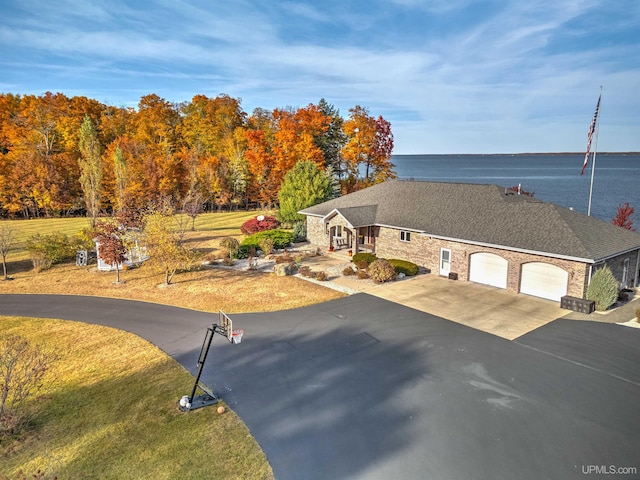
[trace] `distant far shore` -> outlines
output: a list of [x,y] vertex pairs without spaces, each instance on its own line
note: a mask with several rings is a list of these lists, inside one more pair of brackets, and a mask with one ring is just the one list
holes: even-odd
[[[401,156],[405,157],[416,156],[432,156],[436,155],[441,156],[465,156],[467,157],[474,156],[546,156],[563,155],[561,156],[570,155],[585,155],[586,152],[523,152],[519,153],[481,153],[477,154],[459,153],[435,153],[413,154],[392,154],[393,157],[397,157]],[[632,152],[597,152],[597,156],[604,155],[640,155],[640,152]]]

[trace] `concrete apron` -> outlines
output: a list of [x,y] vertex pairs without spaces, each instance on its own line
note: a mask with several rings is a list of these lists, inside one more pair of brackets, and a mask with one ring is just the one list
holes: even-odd
[[325,270],[328,274],[330,283],[326,286],[337,288],[349,293],[362,292],[388,300],[511,340],[521,336],[569,313],[568,310],[561,309],[558,302],[543,299],[475,283],[450,280],[432,273],[420,275],[382,284],[376,284],[370,280],[360,280],[352,276],[343,276],[341,271],[350,264],[346,259],[329,255],[307,258],[302,262],[313,270]]

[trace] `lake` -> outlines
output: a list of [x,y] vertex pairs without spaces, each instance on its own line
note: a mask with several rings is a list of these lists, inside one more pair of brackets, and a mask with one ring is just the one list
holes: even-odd
[[[526,154],[462,155],[393,155],[392,159],[398,178],[444,182],[495,184],[506,188],[520,184],[522,189],[533,193],[535,198],[560,205],[586,214],[588,208],[592,160],[591,156],[585,173],[581,176],[584,154]],[[610,222],[616,214],[618,206],[627,202],[636,210],[633,218],[636,227],[640,227],[640,153],[597,153],[591,208],[591,216]]]

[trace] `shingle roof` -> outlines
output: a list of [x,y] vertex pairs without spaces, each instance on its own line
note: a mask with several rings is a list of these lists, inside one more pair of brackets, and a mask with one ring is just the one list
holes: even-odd
[[561,256],[596,261],[627,251],[640,248],[640,234],[560,206],[544,202],[528,196],[509,193],[497,185],[391,180],[305,209],[300,213],[324,217],[336,209],[354,226],[381,225],[422,232],[428,235]]

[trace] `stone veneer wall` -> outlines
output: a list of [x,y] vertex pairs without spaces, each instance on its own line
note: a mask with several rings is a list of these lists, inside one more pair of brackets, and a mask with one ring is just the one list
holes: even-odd
[[459,280],[468,281],[469,277],[470,255],[474,253],[483,252],[493,253],[500,256],[508,261],[507,284],[507,290],[519,293],[522,264],[533,262],[542,262],[552,264],[559,267],[568,272],[569,276],[568,295],[582,298],[586,290],[589,269],[588,264],[538,255],[530,254],[439,239],[412,232],[410,242],[400,241],[400,230],[388,228],[381,228],[376,251],[377,257],[404,259],[430,269],[435,274],[439,274],[440,249],[445,248],[451,250],[451,272],[458,273]]
[[328,246],[329,236],[325,231],[324,223],[322,217],[306,216],[307,235],[307,239],[311,244],[321,246]]

